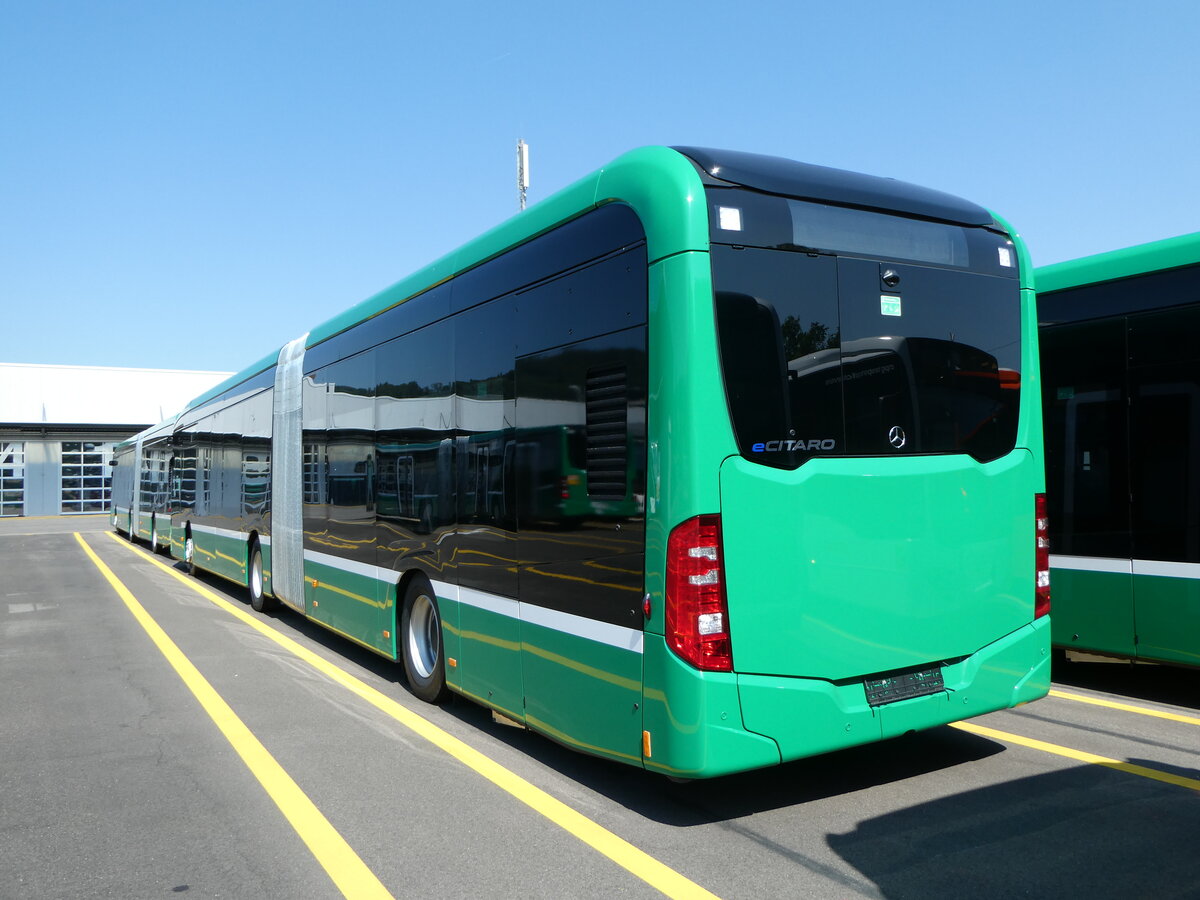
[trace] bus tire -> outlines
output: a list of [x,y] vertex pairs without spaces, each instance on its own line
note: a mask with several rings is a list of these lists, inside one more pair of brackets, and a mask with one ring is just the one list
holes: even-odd
[[405,592],[401,615],[400,635],[404,668],[410,689],[419,699],[432,703],[442,702],[448,694],[445,678],[442,626],[436,595],[426,578],[418,577],[410,582]]
[[251,547],[248,565],[248,586],[252,608],[258,612],[266,612],[274,607],[274,600],[266,595],[264,587],[262,556],[259,544],[256,540]]

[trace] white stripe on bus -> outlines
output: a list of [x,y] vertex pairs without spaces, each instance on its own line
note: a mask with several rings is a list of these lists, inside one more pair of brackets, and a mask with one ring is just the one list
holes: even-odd
[[1051,569],[1132,575],[1166,577],[1186,579],[1200,579],[1200,564],[1152,560],[1124,559],[1054,555],[1050,555]]
[[1200,564],[1146,560],[1132,560],[1133,574],[1189,579],[1200,579]]
[[1131,560],[1056,555],[1051,554],[1049,560],[1051,569],[1058,569],[1107,573],[1114,574],[1131,574]]
[[193,522],[191,525],[192,531],[230,539],[238,540],[244,542],[248,540],[248,534],[244,532],[204,525],[200,525]]
[[[521,621],[525,621],[566,634],[639,654],[643,654],[643,633],[639,630],[603,622],[561,611],[522,603],[514,599],[440,581],[432,581],[433,589],[441,597]],[[351,574],[369,578],[394,586],[399,578],[399,573],[382,567],[347,559],[316,551],[306,550],[304,556],[306,561]],[[247,536],[243,533],[192,524],[193,530],[246,540]],[[260,537],[260,543],[269,547],[270,537]]]
[[638,630],[603,622],[561,611],[538,606],[472,589],[436,581],[432,583],[438,595],[470,606],[574,636],[639,654],[643,654],[643,633]]

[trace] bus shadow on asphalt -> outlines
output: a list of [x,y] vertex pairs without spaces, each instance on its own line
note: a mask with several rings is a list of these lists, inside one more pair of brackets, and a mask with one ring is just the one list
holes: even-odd
[[[1036,897],[1079,896],[1118,897],[1194,896],[1200,881],[1200,856],[1194,852],[1194,836],[1200,827],[1200,808],[1192,792],[1093,766],[1082,766],[976,789],[863,820],[849,833],[827,835],[829,848],[874,883],[885,898]],[[1130,760],[1134,764],[1155,766],[1154,761]]]
[[672,782],[663,775],[579,754],[533,733],[510,729],[516,736],[494,735],[510,744],[520,741],[521,749],[542,764],[653,821],[673,827],[690,827],[724,822],[772,810],[806,804],[920,776],[987,758],[1005,749],[994,742],[948,728],[939,728],[897,739],[850,748],[781,765],[704,780]]

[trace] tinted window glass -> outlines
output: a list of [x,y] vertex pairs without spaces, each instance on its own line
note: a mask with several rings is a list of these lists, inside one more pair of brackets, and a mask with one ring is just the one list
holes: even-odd
[[305,367],[309,370],[322,367],[443,318],[449,314],[450,284],[443,284],[409,299],[390,309],[308,349],[305,356]]
[[710,235],[712,242],[743,246],[823,252],[832,254],[924,263],[963,269],[1016,279],[1018,272],[1016,250],[1008,237],[987,228],[969,227],[894,215],[881,212],[823,204],[732,189],[710,188],[707,193],[710,215]]
[[453,546],[460,584],[504,596],[516,596],[514,450],[515,389],[514,302],[509,296],[470,310],[453,320],[455,350],[457,425],[456,449],[457,481],[457,518],[460,527]]
[[1129,316],[1128,322],[1130,398],[1131,514],[1134,537],[1134,558],[1200,563],[1200,338],[1200,305],[1187,308]]
[[457,311],[497,297],[645,239],[640,221],[630,207],[613,202],[458,276],[453,282],[453,309]]
[[850,254],[924,261],[961,267],[968,265],[968,252],[964,229],[934,222],[902,219],[881,213],[789,200],[792,217],[793,243],[800,247],[817,248],[833,248]]
[[790,469],[815,455],[887,455],[921,453],[966,453],[983,462],[1010,452],[1015,442],[1020,389],[1020,309],[1016,280],[947,269],[897,264],[800,252],[713,246],[712,257],[722,364],[730,407],[741,452],[748,459]]
[[1038,295],[1038,312],[1039,324],[1044,325],[1108,317],[1138,311],[1194,303],[1200,286],[1200,266],[1192,266]]
[[599,335],[645,323],[647,306],[646,251],[644,243],[633,248],[597,261],[586,267],[541,283],[518,294],[516,298],[516,314],[521,318],[521,328],[513,334],[518,354],[540,351],[575,341],[581,335]]
[[441,572],[448,552],[441,539],[455,521],[453,452],[455,410],[453,321],[443,321],[381,345],[376,352],[377,379],[376,424],[378,551],[379,566],[401,570],[416,560]]
[[1051,545],[1055,553],[1123,558],[1129,557],[1129,479],[1128,475],[1125,324],[1121,319],[1044,329],[1040,335],[1047,487]]
[[[1010,452],[1015,442],[1020,382],[1020,309],[1018,285],[1009,279],[932,267],[880,264],[867,260],[840,259],[838,264],[843,366],[843,400],[846,410],[848,453],[966,453],[983,462]],[[882,283],[885,272],[897,279],[894,285]]]
[[[792,467],[824,448],[825,453],[841,449],[844,443],[840,388],[835,380],[839,365],[840,322],[837,305],[836,268],[834,258],[749,248],[738,250],[715,246],[712,251],[717,319],[726,392],[742,455],[775,466]],[[835,379],[831,385],[822,372]]]
[[311,549],[321,549],[332,545],[341,549],[347,557],[366,563],[374,563],[374,552],[367,529],[374,527],[377,465],[374,454],[376,372],[374,352],[368,352],[334,363],[306,376],[304,382],[304,446],[307,488],[321,487],[321,504],[305,503],[305,543]]

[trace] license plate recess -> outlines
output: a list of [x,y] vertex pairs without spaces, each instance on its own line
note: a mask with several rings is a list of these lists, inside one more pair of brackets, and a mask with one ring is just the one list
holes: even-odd
[[877,707],[902,700],[942,693],[945,689],[941,667],[936,666],[928,668],[875,676],[863,680],[867,700],[870,706]]

